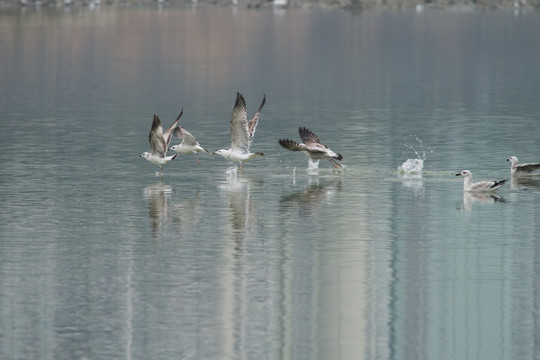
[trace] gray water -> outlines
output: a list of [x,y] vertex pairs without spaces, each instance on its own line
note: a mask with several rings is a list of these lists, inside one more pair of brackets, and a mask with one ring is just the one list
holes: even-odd
[[[475,180],[509,178],[508,156],[515,155],[523,162],[540,162],[540,17],[539,13],[441,11],[349,13],[337,10],[254,10],[200,6],[191,8],[148,7],[60,9],[40,8],[0,14],[0,140],[0,359],[540,359],[540,280],[540,178],[509,182],[497,192],[500,197],[464,195],[457,172],[469,168]],[[154,112],[167,127],[184,108],[181,124],[211,151],[230,146],[229,121],[237,90],[245,95],[250,117],[267,95],[251,150],[267,153],[239,170],[219,156],[201,155],[199,167],[192,155],[181,155],[156,176],[157,167],[138,156],[149,149],[148,134]],[[280,148],[278,138],[298,139],[297,127],[307,126],[344,158],[345,170],[336,173],[328,161],[321,161],[318,169],[308,169],[306,156]],[[396,170],[406,159],[424,159],[423,173],[404,177]]]

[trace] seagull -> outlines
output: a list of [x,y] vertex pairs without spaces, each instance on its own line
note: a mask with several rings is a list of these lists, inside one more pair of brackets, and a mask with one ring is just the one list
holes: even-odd
[[468,170],[464,170],[456,174],[456,176],[464,176],[464,183],[463,190],[467,192],[490,192],[494,191],[506,183],[507,179],[491,181],[484,181],[472,183],[472,172]]
[[336,160],[342,161],[344,157],[340,154],[334,152],[327,146],[321,143],[318,136],[305,127],[299,127],[298,131],[303,143],[298,143],[289,139],[280,139],[278,144],[291,151],[303,151],[311,160],[328,159],[335,168],[341,168],[343,165],[337,162]]
[[180,154],[187,154],[191,153],[195,154],[196,158],[196,164],[200,165],[198,158],[198,152],[203,152],[210,153],[206,149],[200,146],[200,144],[195,137],[181,126],[179,126],[174,129],[174,135],[179,138],[183,138],[181,144],[170,147],[169,150],[174,151]]
[[518,157],[512,156],[506,160],[511,162],[511,176],[527,176],[540,175],[540,163],[529,163],[519,164]]
[[151,147],[151,152],[144,152],[139,156],[145,158],[150,162],[159,166],[160,166],[159,174],[161,174],[162,168],[167,163],[176,158],[179,154],[171,156],[166,155],[171,138],[177,126],[178,121],[183,114],[183,110],[170,127],[164,133],[159,116],[154,115],[151,129],[148,137]]
[[236,102],[233,110],[230,122],[231,138],[231,149],[221,149],[213,153],[223,156],[226,159],[233,161],[239,161],[242,168],[245,162],[250,161],[259,156],[264,156],[263,152],[251,153],[249,149],[251,145],[258,122],[261,111],[265,103],[265,97],[264,95],[261,105],[251,120],[247,123],[247,113],[246,104],[243,96],[237,92]]

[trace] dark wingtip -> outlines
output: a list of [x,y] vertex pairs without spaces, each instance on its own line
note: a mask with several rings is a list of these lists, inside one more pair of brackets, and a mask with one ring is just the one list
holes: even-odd
[[301,138],[304,139],[304,137],[307,137],[316,136],[311,130],[304,126],[302,126],[298,128],[298,131]]
[[180,114],[178,116],[175,121],[178,121],[181,117],[183,114],[183,109],[182,107]]
[[263,95],[263,99],[261,105],[259,107],[258,111],[261,111],[264,105],[265,105],[266,97],[264,93]]
[[241,93],[237,92],[237,95],[235,103],[235,108],[238,107],[242,106],[245,107],[245,101],[243,95]]
[[174,155],[173,154],[172,160],[176,159],[179,155],[178,153]]
[[281,146],[287,149],[287,148],[286,144],[290,143],[293,141],[291,140],[287,138],[288,139],[279,139],[278,142]]
[[341,154],[337,154],[337,160],[341,160],[339,161],[343,160],[343,156]]
[[506,183],[508,179],[503,179],[501,180],[495,181],[493,185],[490,187],[493,188],[501,186]]

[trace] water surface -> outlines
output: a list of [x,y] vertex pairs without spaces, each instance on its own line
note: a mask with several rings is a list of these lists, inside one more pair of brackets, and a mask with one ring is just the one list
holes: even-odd
[[[191,8],[116,8],[57,10],[47,8],[0,15],[0,105],[2,121],[0,164],[0,358],[12,359],[170,359],[354,359],[539,359],[538,282],[540,223],[540,179],[512,180],[493,196],[464,195],[457,172],[468,168],[476,179],[509,177],[508,156],[515,155],[523,161],[540,161],[540,97],[540,18],[537,13],[428,11],[349,13],[337,10],[253,10],[199,6]],[[267,94],[252,150],[267,153],[239,170],[222,158],[201,155],[198,167],[193,156],[179,156],[156,177],[157,167],[138,156],[149,149],[147,138],[154,112],[169,126],[183,106],[182,124],[211,151],[230,146],[228,123],[237,90],[245,95],[250,116]],[[277,144],[279,138],[298,139],[297,127],[307,126],[344,157],[345,171],[335,172],[326,160],[310,171],[304,154],[288,152]],[[402,175],[396,169],[411,157],[424,159],[422,174]]]

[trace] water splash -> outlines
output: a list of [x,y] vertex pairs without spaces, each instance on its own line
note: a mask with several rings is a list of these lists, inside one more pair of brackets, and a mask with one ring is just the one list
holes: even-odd
[[408,159],[400,166],[398,166],[398,172],[401,174],[414,175],[421,174],[423,169],[423,163],[425,162],[421,159]]
[[409,138],[413,139],[415,142],[411,144],[407,143],[402,143],[406,148],[410,150],[416,155],[417,159],[419,159],[423,161],[426,160],[426,152],[432,153],[434,151],[430,149],[424,149],[423,143],[421,139],[420,139],[415,135],[409,135]]
[[412,144],[407,143],[403,143],[403,147],[404,146],[413,152],[416,156],[416,158],[411,158],[406,160],[402,165],[398,166],[398,172],[403,175],[421,175],[426,157],[426,152],[432,152],[432,149],[424,149],[424,147],[421,139],[420,139],[415,135],[409,135],[415,142]]
[[308,166],[307,171],[310,171],[317,170],[319,166],[319,160],[314,161],[310,158],[308,158]]
[[238,169],[236,166],[230,166],[225,172],[226,177],[228,180],[235,179],[237,175]]

